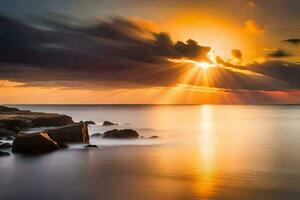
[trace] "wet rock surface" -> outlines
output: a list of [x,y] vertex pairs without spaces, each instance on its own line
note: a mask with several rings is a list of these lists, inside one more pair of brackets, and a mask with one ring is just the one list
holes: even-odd
[[88,144],[90,145],[86,145],[85,148],[98,148],[98,146],[96,145]]
[[11,153],[7,152],[0,151],[0,157],[10,156],[10,154]]
[[95,133],[90,136],[92,137],[102,137],[104,135],[101,133]]
[[0,136],[13,136],[17,134],[22,130],[24,130],[30,128],[39,127],[62,126],[74,123],[71,117],[70,117],[66,115],[51,113],[45,113],[26,111],[19,110],[19,109],[0,106]]
[[160,137],[156,135],[154,135],[149,137],[147,138],[149,139],[158,139]]
[[24,134],[17,135],[13,143],[13,147],[12,151],[18,153],[37,154],[44,153],[52,151],[59,149],[59,145],[53,140],[52,140],[46,132],[42,133]]
[[103,138],[108,138],[123,139],[127,139],[138,138],[139,136],[139,134],[134,130],[130,129],[126,129],[120,130],[115,129],[113,130],[108,131],[103,134]]
[[107,126],[118,125],[118,124],[108,121],[104,121],[103,124],[103,126]]
[[0,145],[0,149],[5,149],[10,148],[13,146],[9,143],[3,143],[1,144]]
[[60,148],[67,148],[69,143],[88,143],[89,139],[87,125],[88,124],[83,123],[79,124],[76,124],[49,130],[45,130],[44,132],[40,133],[21,134],[17,135],[13,143],[13,152],[19,153],[32,154],[37,154],[44,153],[56,150]]

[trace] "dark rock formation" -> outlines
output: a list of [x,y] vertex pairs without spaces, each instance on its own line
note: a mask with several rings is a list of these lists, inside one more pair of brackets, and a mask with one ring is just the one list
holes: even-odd
[[22,153],[35,154],[44,153],[52,151],[59,149],[59,145],[52,138],[51,140],[50,136],[45,132],[41,133],[23,134],[19,134],[15,139],[13,143],[13,147],[12,151],[18,153]]
[[19,109],[15,108],[8,107],[2,106],[0,106],[0,112],[8,112],[21,111]]
[[150,139],[156,139],[160,137],[158,136],[154,135],[150,137],[147,138]]
[[17,135],[13,143],[13,152],[33,154],[42,153],[48,152],[56,150],[60,148],[64,148],[68,147],[67,143],[89,143],[89,137],[88,133],[87,124],[83,123],[79,123],[81,124],[76,124],[62,127],[45,131],[41,133],[21,134]]
[[86,145],[85,148],[98,148],[98,146],[96,145],[88,144],[90,145]]
[[57,145],[59,145],[60,146],[58,147],[63,149],[64,148],[68,148],[69,146],[69,145],[65,143],[61,143]]
[[20,130],[36,127],[58,126],[62,126],[74,123],[71,117],[65,115],[49,113],[43,113],[26,111],[22,111],[18,109],[4,107],[0,105],[0,136],[13,136],[20,132]]
[[107,126],[118,125],[115,123],[113,123],[109,121],[104,121],[103,124],[103,126]]
[[130,129],[126,129],[120,130],[115,129],[113,130],[108,131],[103,134],[103,138],[108,138],[125,139],[138,138],[139,136],[139,134],[134,130]]
[[92,125],[97,124],[93,121],[85,121],[85,123],[89,125]]
[[9,143],[3,143],[1,144],[0,145],[0,149],[4,149],[12,147],[13,146]]
[[12,136],[7,136],[1,139],[8,141],[13,141],[14,139],[14,137]]
[[96,134],[92,134],[91,137],[102,137],[104,135],[100,133],[94,133]]
[[87,126],[88,125],[84,123],[80,123],[78,124],[70,125],[54,129],[46,130],[50,137],[59,144],[70,143],[88,143],[89,141],[89,136]]
[[2,157],[6,156],[10,156],[10,153],[8,152],[4,152],[0,151],[0,157],[4,156]]
[[0,136],[5,136],[16,135],[16,132],[9,130],[5,128],[1,128],[0,126]]

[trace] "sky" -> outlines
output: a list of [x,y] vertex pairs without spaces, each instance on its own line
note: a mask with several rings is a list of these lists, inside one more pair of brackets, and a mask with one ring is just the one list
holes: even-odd
[[296,0],[168,0],[161,1],[131,0],[116,0],[112,1],[100,0],[2,0],[0,7],[0,41],[1,45],[0,56],[0,104],[48,104],[61,104],[65,103],[84,104],[200,104],[293,104],[300,103],[300,11],[300,2]]

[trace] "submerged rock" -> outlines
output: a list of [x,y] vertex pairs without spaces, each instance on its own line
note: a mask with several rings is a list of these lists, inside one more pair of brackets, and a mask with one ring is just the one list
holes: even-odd
[[9,143],[3,143],[1,144],[0,145],[0,149],[5,149],[10,148],[13,146]]
[[102,137],[104,135],[101,133],[95,133],[90,136],[92,137]]
[[98,146],[96,145],[88,144],[90,145],[86,145],[85,148],[98,148]]
[[150,137],[147,138],[150,139],[158,139],[160,137],[158,136],[154,135]]
[[103,124],[103,126],[107,126],[118,125],[118,124],[110,122],[111,121],[104,121]]
[[44,153],[52,151],[59,149],[59,145],[52,139],[50,137],[47,132],[42,132],[44,133],[21,134],[17,135],[13,143],[13,147],[12,151],[18,153],[22,153],[35,154]]
[[115,129],[113,130],[108,131],[103,134],[103,138],[110,138],[125,139],[138,138],[139,136],[139,134],[134,130],[130,129],[126,129],[120,130]]
[[0,157],[5,156],[10,156],[10,153],[8,152],[4,152],[0,151]]

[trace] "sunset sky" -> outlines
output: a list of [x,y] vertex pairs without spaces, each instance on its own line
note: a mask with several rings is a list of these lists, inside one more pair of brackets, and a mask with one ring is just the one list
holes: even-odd
[[2,0],[0,7],[0,41],[1,45],[0,66],[0,103],[12,104],[19,103],[78,103],[83,104],[87,103],[178,104],[233,104],[300,103],[300,0],[173,0],[115,0],[111,1],[99,0]]

